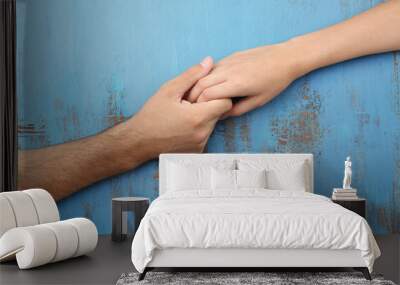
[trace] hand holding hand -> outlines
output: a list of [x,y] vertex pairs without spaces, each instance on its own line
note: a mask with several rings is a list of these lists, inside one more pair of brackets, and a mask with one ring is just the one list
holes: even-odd
[[215,124],[222,115],[231,109],[232,104],[230,99],[219,99],[208,102],[194,103],[193,104],[183,99],[184,95],[191,89],[196,82],[208,74],[213,66],[212,58],[208,57],[202,63],[192,67],[176,78],[164,84],[155,95],[150,98],[139,112],[128,122],[136,133],[143,137],[145,142],[142,150],[148,152],[148,157],[152,158],[157,157],[160,153],[171,152],[202,152],[207,141],[214,128]]
[[295,79],[301,75],[296,65],[295,56],[296,53],[285,44],[278,44],[235,53],[225,58],[215,65],[211,73],[198,81],[189,94],[188,99],[191,102],[204,102],[222,98],[245,97],[238,102],[233,107],[226,115],[234,116],[238,116],[263,105],[275,97],[282,91]]

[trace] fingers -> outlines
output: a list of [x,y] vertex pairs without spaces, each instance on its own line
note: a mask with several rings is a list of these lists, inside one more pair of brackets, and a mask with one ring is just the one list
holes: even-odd
[[199,115],[206,121],[216,120],[218,119],[232,108],[232,101],[229,99],[218,99],[220,100],[215,100],[207,102],[197,103],[190,105],[194,108],[196,112],[200,113]]
[[167,83],[168,88],[172,89],[174,94],[175,94],[180,98],[200,79],[207,75],[211,70],[213,66],[213,59],[210,57],[206,57],[201,63],[190,68],[177,77],[173,79]]
[[239,101],[239,102],[234,104],[232,108],[225,114],[224,115],[224,119],[225,117],[234,116],[239,116],[263,105],[264,103],[264,98],[260,96],[251,96],[253,97],[248,97]]
[[206,89],[212,86],[223,83],[225,80],[219,76],[214,74],[210,74],[198,81],[194,87],[191,90],[187,98],[188,101],[192,102],[196,102],[200,94]]
[[200,102],[204,102],[213,100],[226,98],[241,97],[246,95],[245,92],[235,85],[227,82],[221,84],[219,84],[206,89],[201,93],[197,101]]

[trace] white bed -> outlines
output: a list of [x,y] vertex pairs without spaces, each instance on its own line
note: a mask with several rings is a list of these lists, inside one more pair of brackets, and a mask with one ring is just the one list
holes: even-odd
[[[134,238],[132,246],[132,261],[137,270],[142,273],[141,279],[149,269],[156,267],[351,267],[361,269],[368,279],[374,260],[379,256],[380,252],[367,223],[362,217],[333,203],[327,198],[313,193],[313,158],[311,154],[162,154],[159,161],[160,183],[160,197],[154,201],[142,221]],[[235,186],[230,186],[229,177],[233,172]],[[266,186],[253,186],[259,184],[265,174]],[[191,169],[198,169],[194,176]]]

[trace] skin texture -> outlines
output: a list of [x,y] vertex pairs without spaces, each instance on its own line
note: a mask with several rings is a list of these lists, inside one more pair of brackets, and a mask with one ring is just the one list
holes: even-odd
[[372,9],[341,23],[332,26],[319,31],[304,35],[279,44],[261,47],[232,54],[220,61],[209,75],[201,79],[191,91],[187,99],[192,102],[203,102],[222,98],[245,97],[235,104],[225,116],[237,116],[250,111],[267,103],[280,93],[292,82],[300,76],[319,68],[354,58],[377,53],[400,50],[400,0],[394,0],[378,5]]
[[206,58],[202,63],[191,68],[176,78],[166,83],[149,99],[138,113],[128,120],[97,135],[66,143],[35,150],[19,151],[19,189],[38,187],[48,190],[57,201],[64,198],[84,187],[102,179],[134,168],[151,159],[158,157],[159,153],[174,152],[202,152],[207,141],[221,115],[228,111],[232,106],[231,99],[224,99],[192,104],[182,98],[189,89],[200,79],[209,73],[212,67],[212,58]]

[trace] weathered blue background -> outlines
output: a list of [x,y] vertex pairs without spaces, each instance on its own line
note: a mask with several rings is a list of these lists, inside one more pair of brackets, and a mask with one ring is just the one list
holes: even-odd
[[[162,83],[208,55],[219,59],[237,50],[274,43],[339,22],[375,5],[377,1],[350,1],[275,0],[242,1],[131,0],[18,0],[18,70],[19,142],[21,148],[35,148],[69,141],[97,133],[134,114]],[[355,60],[320,70],[296,81],[278,99],[258,110],[236,119],[223,122],[218,125],[208,145],[208,152],[310,152],[315,155],[316,193],[330,195],[333,187],[341,185],[344,156],[351,154],[354,161],[354,186],[359,189],[359,194],[368,199],[368,220],[376,233],[400,232],[400,53],[389,53]],[[112,197],[124,195],[144,195],[153,199],[157,197],[158,179],[157,161],[153,161],[128,173],[102,181],[59,203],[62,217],[86,216],[93,219],[101,233],[110,232],[111,216],[110,201]]]

